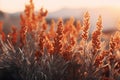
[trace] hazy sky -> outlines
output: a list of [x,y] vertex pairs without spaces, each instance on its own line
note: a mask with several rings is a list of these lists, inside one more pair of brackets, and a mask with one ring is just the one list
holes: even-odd
[[[120,8],[120,0],[34,0],[35,5],[36,9],[36,10],[40,9],[41,5],[42,6],[48,10],[50,12],[55,11],[57,10],[65,7],[69,8],[73,8],[88,7],[86,8],[93,7],[115,7]],[[24,5],[28,3],[30,1],[28,0],[0,0],[0,10],[7,12],[12,13],[20,11],[23,11],[24,7]]]

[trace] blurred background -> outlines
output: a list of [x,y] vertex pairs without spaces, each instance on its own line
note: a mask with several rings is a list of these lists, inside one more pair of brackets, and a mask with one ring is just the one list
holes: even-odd
[[[33,1],[35,5],[35,10],[37,11],[42,7],[48,10],[48,14],[46,18],[49,23],[51,18],[56,20],[60,17],[61,17],[65,20],[70,18],[72,15],[76,20],[80,20],[82,23],[84,13],[87,11],[90,13],[90,26],[91,26],[90,30],[93,30],[95,27],[98,16],[101,15],[103,20],[103,32],[107,34],[114,33],[112,32],[116,31],[116,27],[120,18],[120,0],[35,0]],[[20,27],[19,23],[20,19],[19,16],[24,10],[24,6],[29,3],[29,0],[0,0],[0,21],[3,21],[4,23],[4,31],[7,33],[11,25],[16,25],[14,26]]]

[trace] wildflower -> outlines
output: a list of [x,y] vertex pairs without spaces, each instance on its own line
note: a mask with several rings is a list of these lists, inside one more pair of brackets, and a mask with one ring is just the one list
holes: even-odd
[[109,44],[111,54],[112,53],[116,52],[115,51],[120,49],[120,32],[117,32],[113,35],[115,36],[111,36],[110,43]]
[[100,15],[98,19],[96,26],[97,24],[97,29],[93,32],[92,37],[92,44],[94,51],[93,49],[93,54],[96,54],[99,49],[100,51],[101,40],[102,26],[102,19]]
[[11,39],[13,45],[15,45],[17,42],[17,37],[18,35],[16,27],[12,26],[11,30],[12,28],[12,33],[9,34],[9,36]]
[[56,32],[56,36],[54,40],[54,53],[62,53],[63,43],[62,44],[63,36],[63,24],[62,19],[59,19],[58,23],[58,27]]
[[83,40],[85,40],[85,42],[88,38],[88,32],[90,25],[89,21],[90,17],[88,12],[87,11],[84,15],[83,23],[83,27],[82,31],[83,29],[82,36]]

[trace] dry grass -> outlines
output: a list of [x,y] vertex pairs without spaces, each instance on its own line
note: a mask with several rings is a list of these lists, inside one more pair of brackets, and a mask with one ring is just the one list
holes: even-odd
[[91,34],[92,36],[93,37],[89,38],[89,31],[90,23],[89,21],[90,17],[88,12],[85,13],[84,17],[83,24],[79,21],[76,22],[76,26],[74,23],[74,18],[72,17],[65,23],[64,24],[61,18],[60,18],[56,24],[54,20],[51,21],[51,25],[49,30],[48,25],[45,19],[45,15],[46,16],[48,11],[41,8],[39,12],[38,13],[34,13],[34,5],[32,1],[33,0],[30,0],[30,4],[25,6],[25,8],[24,13],[20,15],[21,21],[20,20],[21,28],[19,32],[14,26],[11,29],[12,32],[8,35],[6,36],[2,30],[2,22],[0,22],[0,53],[0,68],[4,68],[11,69],[11,67],[17,69],[17,74],[24,80],[120,80],[120,31],[117,32],[111,36],[111,37],[108,48],[106,48],[108,44],[104,44],[104,40],[101,40],[102,32],[102,19],[100,15],[98,19],[98,20],[96,24],[96,30]]

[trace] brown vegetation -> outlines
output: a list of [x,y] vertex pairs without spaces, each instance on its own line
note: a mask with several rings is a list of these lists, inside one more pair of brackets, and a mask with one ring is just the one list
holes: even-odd
[[1,52],[0,57],[0,67],[6,67],[8,68],[14,65],[18,68],[19,68],[18,73],[23,79],[24,80],[119,80],[120,78],[120,31],[116,32],[111,38],[109,44],[109,48],[106,48],[108,44],[102,45],[105,42],[101,39],[102,33],[102,18],[100,15],[96,24],[96,29],[92,34],[92,36],[88,41],[89,35],[90,22],[89,21],[90,17],[89,12],[86,12],[84,16],[83,23],[79,21],[76,22],[76,26],[74,23],[74,18],[72,17],[67,21],[64,23],[61,18],[60,18],[56,24],[54,20],[51,21],[51,25],[49,30],[49,26],[45,20],[45,16],[46,16],[48,11],[41,8],[39,12],[38,13],[34,13],[34,5],[32,1],[33,0],[30,0],[30,4],[25,6],[25,9],[23,14],[21,14],[20,19],[21,17],[20,25],[21,23],[21,28],[19,32],[17,30],[13,25],[11,29],[13,31],[8,35],[5,37],[4,33],[2,30],[2,22],[0,22],[0,33],[1,37],[0,40],[1,44],[0,48]]

